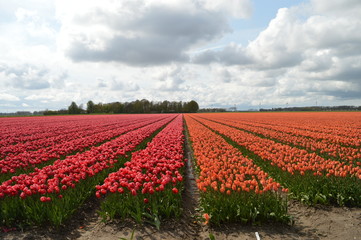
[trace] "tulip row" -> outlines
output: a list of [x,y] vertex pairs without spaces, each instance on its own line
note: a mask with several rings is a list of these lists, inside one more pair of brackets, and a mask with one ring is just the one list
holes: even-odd
[[284,127],[276,126],[269,127],[268,125],[257,124],[253,123],[245,123],[241,121],[237,121],[234,115],[234,119],[229,118],[225,120],[214,115],[214,117],[207,116],[206,119],[211,119],[217,122],[250,132],[259,136],[269,138],[278,142],[284,143],[316,153],[323,156],[344,162],[348,162],[348,164],[361,166],[361,148],[348,147],[337,144],[324,141],[319,141],[313,138],[297,135],[303,131],[297,130],[288,130],[287,132],[283,131]]
[[[71,124],[65,121],[61,124],[54,124],[52,127],[48,126],[47,128],[47,132],[37,133],[33,133],[36,135],[35,139],[22,142],[18,140],[18,142],[14,141],[13,144],[9,144],[0,148],[0,159],[3,158],[6,160],[19,154],[20,153],[33,151],[46,148],[50,146],[54,148],[56,144],[72,141],[72,140],[87,137],[99,133],[107,131],[112,130],[125,126],[129,125],[131,123],[144,121],[143,118],[137,117],[118,118],[116,122],[105,121],[102,119],[97,118],[98,121],[91,121],[92,124],[87,123],[85,118],[81,121],[77,121],[76,124],[72,123]],[[40,123],[35,121],[38,119],[32,119],[25,125],[30,124],[36,125]],[[57,129],[60,127],[64,127],[65,123],[68,123],[67,127],[61,130]],[[17,133],[21,134],[23,130],[19,131],[19,129],[13,129]],[[91,118],[88,120],[92,120]]]
[[267,120],[266,122],[261,119],[260,123],[277,126],[286,127],[291,127],[291,130],[296,129],[303,131],[313,132],[318,133],[325,134],[323,133],[330,134],[323,140],[328,140],[328,138],[334,138],[334,136],[343,136],[349,138],[359,139],[361,132],[360,126],[361,122],[361,112],[347,112],[349,113],[341,112],[322,112],[314,112],[312,113],[295,113],[291,114],[287,113],[283,114],[278,113],[274,113],[270,114],[274,117],[277,116],[277,120]]
[[[21,117],[17,118],[12,118],[0,119],[1,123],[2,123],[0,128],[1,132],[2,139],[0,139],[0,146],[2,147],[25,142],[29,142],[50,137],[56,136],[60,134],[75,132],[83,127],[92,127],[100,125],[104,120],[104,116],[90,117],[86,118],[78,116],[52,116],[48,117],[25,118]],[[111,121],[107,120],[106,122],[108,123]]]
[[155,136],[145,149],[133,153],[131,160],[123,165],[126,167],[121,168],[116,172],[111,173],[105,180],[103,184],[96,186],[97,191],[95,195],[99,198],[103,195],[107,195],[101,206],[103,215],[111,218],[118,217],[124,218],[128,217],[132,217],[139,222],[148,217],[154,218],[179,216],[181,212],[181,192],[183,185],[182,169],[184,165],[184,160],[183,145],[184,141],[183,128],[183,120],[182,115],[178,115],[178,117],[170,123],[160,132]]
[[354,176],[361,179],[361,168],[357,166],[356,167],[348,165],[345,163],[329,159],[325,159],[314,153],[310,153],[304,150],[300,149],[268,139],[261,138],[253,134],[222,124],[202,118],[201,121],[206,123],[212,128],[242,144],[247,147],[251,151],[261,156],[274,162],[279,167],[285,169],[292,174],[295,170],[300,172],[309,171],[315,172],[319,175],[332,175],[344,177],[347,176]]
[[152,135],[155,131],[171,121],[175,117],[172,115],[164,115],[161,120],[146,126],[133,130],[118,137],[99,146],[94,146],[88,151],[69,156],[62,160],[56,160],[53,164],[40,169],[36,169],[32,173],[13,176],[10,180],[3,182],[0,186],[0,221],[4,224],[10,224],[16,221],[20,221],[30,224],[42,224],[48,222],[59,225],[77,209],[90,195],[94,194],[96,184],[103,180],[113,169],[121,166],[126,159],[126,154],[131,151],[134,151],[144,140]]
[[188,115],[185,116],[197,166],[199,169],[199,176],[197,180],[198,187],[201,192],[201,206],[204,212],[210,215],[210,222],[216,224],[224,222],[255,222],[269,220],[288,221],[286,200],[281,198],[280,193],[281,189],[287,193],[288,189],[283,189],[280,184],[269,177],[267,173],[263,171],[248,158],[243,156],[239,149],[235,148],[228,143],[220,136],[210,130]]
[[290,127],[293,129],[298,129],[302,131],[307,130],[312,132],[327,133],[333,136],[344,136],[354,138],[359,138],[361,131],[360,127],[361,121],[360,123],[361,112],[309,112],[307,113],[270,113],[262,114],[262,118],[257,114],[251,114],[246,116],[242,116],[243,120],[250,122],[255,122],[272,126]]
[[232,127],[202,118],[198,115],[193,117],[213,130],[222,135],[245,150],[250,152],[249,155],[268,172],[272,174],[275,178],[290,189],[295,196],[307,202],[335,203],[341,205],[361,205],[361,170],[359,166],[354,167],[338,161],[323,158],[315,153],[311,153],[291,146],[275,142],[269,139],[265,139]]
[[222,118],[228,121],[235,121],[276,130],[313,139],[327,143],[341,144],[347,146],[357,148],[361,147],[361,131],[360,127],[361,123],[361,112],[355,112],[353,113],[299,113],[295,114],[279,113],[260,114],[249,114],[245,115],[233,114],[223,114],[220,116],[212,115],[212,119],[214,117],[218,119]]
[[132,121],[130,120],[139,121],[136,119],[147,119],[155,116],[149,115],[91,115],[87,116],[81,115],[83,116],[52,116],[28,118],[29,117],[5,118],[0,118],[0,132],[1,136],[0,143],[0,147],[7,147],[12,145],[16,145],[20,143],[30,144],[34,141],[49,138],[56,136],[74,133],[78,133],[81,131],[89,129],[96,129],[100,127],[106,127],[126,121]]
[[127,132],[146,125],[159,120],[163,118],[158,116],[145,121],[124,121],[124,124],[120,125],[119,128],[112,129],[105,131],[97,132],[91,135],[84,137],[78,137],[72,140],[62,142],[58,144],[48,147],[43,148],[36,151],[24,152],[14,156],[10,156],[0,161],[0,180],[8,179],[11,175],[16,174],[16,170],[20,169],[19,170],[20,173],[29,168],[36,166],[42,163],[45,163],[53,159],[59,159],[60,157],[74,153],[83,151],[92,146],[102,143]]

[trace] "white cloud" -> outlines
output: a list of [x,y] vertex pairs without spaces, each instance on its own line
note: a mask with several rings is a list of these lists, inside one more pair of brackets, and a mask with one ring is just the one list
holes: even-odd
[[252,98],[257,99],[263,86],[268,91],[261,96],[268,96],[268,103],[274,102],[281,103],[287,96],[287,101],[293,98],[295,102],[311,102],[314,98],[332,99],[333,105],[351,98],[356,104],[360,104],[361,78],[361,15],[353,15],[354,9],[361,10],[361,5],[359,1],[346,1],[344,5],[340,6],[338,1],[317,1],[313,1],[313,6],[304,4],[296,7],[279,9],[278,13],[265,30],[260,33],[257,38],[250,42],[248,46],[232,45],[219,50],[209,50],[194,56],[194,63],[207,64],[214,62],[228,66],[239,66],[239,71],[224,71],[220,76],[226,82],[231,79],[246,87],[248,92],[251,88],[258,88]]
[[250,64],[254,61],[252,56],[250,56],[246,49],[241,46],[242,45],[237,45],[237,44],[233,42],[219,50],[217,50],[209,49],[200,53],[195,55],[192,60],[193,63],[200,64],[208,64],[213,62],[220,63],[226,65],[246,65]]
[[291,67],[299,64],[302,59],[302,53],[304,48],[303,44],[295,43],[301,39],[297,36],[301,35],[299,31],[300,24],[292,9],[283,8],[278,10],[277,16],[270,23],[267,29],[260,33],[258,37],[248,45],[246,50],[255,60],[258,68],[270,68]]
[[74,5],[65,3],[59,3],[62,8],[58,13],[59,18],[62,23],[59,45],[65,52],[67,56],[76,61],[113,62],[119,62],[135,66],[163,65],[175,62],[184,62],[188,61],[187,51],[196,45],[217,39],[230,31],[228,20],[222,11],[209,10],[195,1],[170,1],[166,3],[155,1],[140,1],[135,4],[128,1],[121,2],[107,1],[101,5],[89,4],[81,10],[76,12],[68,9],[74,9]]
[[188,69],[176,66],[172,66],[168,68],[168,69],[161,72],[154,76],[154,80],[156,81],[155,89],[157,90],[164,91],[171,91],[169,92],[176,91],[184,91],[188,90],[188,86],[184,85],[186,81],[188,73]]
[[337,0],[311,0],[311,5],[312,3],[313,8],[317,14],[329,15],[336,16],[350,16],[354,17],[355,16],[359,17],[360,16],[361,2],[357,0],[345,0],[341,1]]
[[203,0],[199,1],[206,7],[206,9],[213,11],[218,11],[220,10],[225,12],[225,14],[230,15],[233,17],[238,18],[248,18],[251,16],[252,12],[252,6],[251,1],[247,0],[230,0],[226,1],[220,0]]
[[34,95],[30,95],[24,98],[26,100],[50,100],[54,98],[54,96],[48,95],[44,95],[32,94]]
[[0,100],[5,101],[20,101],[20,98],[11,94],[5,93],[0,93]]
[[107,83],[102,79],[97,79],[97,81],[96,79],[97,83],[96,87],[99,88],[106,88],[107,87]]
[[29,10],[22,8],[18,8],[15,13],[15,15],[17,19],[17,21],[21,22],[32,21],[32,19],[36,18],[37,16],[36,12],[34,11]]
[[[81,0],[77,1],[63,0],[52,1],[41,0],[5,1],[1,3],[0,13],[3,19],[0,25],[0,64],[1,108],[17,110],[23,108],[36,110],[65,108],[73,101],[85,104],[89,100],[96,102],[131,101],[143,98],[156,101],[165,100],[188,101],[195,98],[202,107],[235,106],[247,108],[263,106],[285,106],[285,103],[303,105],[314,104],[316,100],[330,105],[349,104],[360,105],[361,79],[361,3],[357,0],[312,0],[296,6],[280,8],[271,22],[261,27],[257,26],[257,31],[263,30],[246,45],[242,45],[232,32],[234,27],[254,24],[256,20],[252,18],[253,6],[251,0],[131,0],[113,1]],[[239,18],[248,18],[244,23]]]
[[68,75],[64,72],[58,73],[58,70],[50,69],[42,66],[38,66],[25,64],[23,65],[6,65],[0,70],[6,80],[4,84],[15,89],[27,89],[31,90],[42,89],[46,89],[51,87],[58,88],[62,88],[64,85],[64,79],[66,79]]

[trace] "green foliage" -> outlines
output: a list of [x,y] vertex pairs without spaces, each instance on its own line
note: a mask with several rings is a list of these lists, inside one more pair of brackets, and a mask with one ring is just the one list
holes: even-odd
[[[8,226],[16,224],[31,225],[49,225],[49,224],[57,226],[61,225],[64,221],[74,214],[74,213],[90,196],[95,194],[95,186],[101,182],[107,177],[109,173],[122,166],[130,158],[121,157],[113,168],[106,169],[94,176],[81,181],[76,184],[75,188],[68,188],[67,190],[63,190],[58,194],[53,193],[45,195],[52,198],[52,202],[41,202],[38,194],[22,199],[19,197],[6,197],[0,201],[0,225],[4,225]],[[62,194],[62,198],[58,197]]]
[[210,240],[215,240],[216,239],[214,235],[215,234],[210,233],[209,232],[209,236]]
[[184,112],[189,113],[196,113],[199,109],[198,103],[196,101],[192,100],[188,103],[185,103],[183,109]]
[[261,194],[257,194],[253,192],[233,192],[229,195],[223,193],[217,192],[212,189],[208,189],[206,192],[202,192],[201,195],[200,205],[204,212],[210,214],[210,223],[216,225],[229,222],[237,222],[245,224],[250,223],[255,224],[259,224],[263,222],[268,222],[272,221],[286,223],[290,222],[290,217],[287,213],[287,201],[277,193],[273,192],[268,192]]
[[[163,218],[180,217],[182,210],[182,199],[181,194],[174,194],[172,191],[173,186],[167,185],[164,191],[156,192],[153,194],[143,194],[139,193],[135,196],[132,195],[128,189],[123,193],[111,193],[107,195],[105,199],[101,204],[101,209],[100,213],[103,219],[108,219],[121,218],[119,219],[133,218],[136,222],[141,223],[145,221],[153,225],[158,228],[160,227],[160,219]],[[183,184],[178,182],[176,186],[181,192]],[[144,203],[144,198],[148,199],[148,203]]]
[[189,102],[175,101],[167,101],[167,100],[159,102],[149,101],[145,99],[129,102],[125,102],[99,103],[95,104],[92,100],[88,100],[86,110],[84,110],[73,101],[67,110],[61,109],[62,110],[53,111],[47,110],[42,113],[45,115],[76,114],[86,113],[91,114],[109,114],[132,113],[184,113],[182,112],[190,113],[194,113],[198,111],[199,107],[197,102],[193,100]]
[[157,228],[157,230],[160,230],[161,221],[159,216],[157,215],[159,214],[152,214],[145,212],[144,211],[143,216],[147,219],[145,220],[148,224],[149,223]]
[[[51,197],[52,201],[48,202],[41,202],[39,193],[23,199],[18,196],[7,196],[4,198],[0,199],[0,226],[27,225],[49,225],[60,226],[80,208],[86,200],[95,195],[95,186],[101,184],[110,173],[115,171],[124,166],[124,163],[131,159],[131,155],[129,151],[125,156],[120,156],[112,168],[105,169],[93,176],[80,181],[75,186],[75,188],[69,188],[65,190],[61,190],[59,194],[52,193],[50,194],[46,194],[46,197]],[[147,138],[135,148],[132,152],[139,150],[146,147],[148,142],[166,126],[163,126],[155,131],[151,136]],[[137,212],[135,211],[133,216],[141,221],[142,217],[142,212]],[[175,210],[171,207],[167,207],[166,214],[171,215],[172,214],[167,212]],[[59,195],[63,195],[60,199]]]
[[95,113],[95,103],[94,105],[93,101],[89,100],[91,101],[88,101],[87,106],[87,111],[86,109],[87,113]]
[[304,175],[302,175],[298,172],[292,174],[279,168],[268,161],[263,159],[246,148],[237,144],[229,138],[221,134],[220,134],[225,140],[240,150],[242,154],[252,159],[256,164],[262,168],[262,170],[268,173],[278,182],[282,184],[282,186],[289,189],[293,198],[297,199],[306,204],[330,204],[340,206],[347,206],[351,207],[356,206],[361,206],[361,181],[354,176],[339,177],[333,176],[328,177],[324,175],[320,176],[314,176],[312,171],[306,171]]
[[69,107],[68,108],[68,113],[71,114],[80,114],[81,112],[81,108],[79,108],[77,104],[73,101]]

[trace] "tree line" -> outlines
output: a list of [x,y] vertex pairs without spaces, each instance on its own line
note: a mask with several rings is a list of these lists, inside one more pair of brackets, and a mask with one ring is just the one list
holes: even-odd
[[167,101],[167,100],[158,102],[150,101],[143,99],[130,102],[126,102],[98,103],[97,104],[90,100],[87,103],[85,109],[82,104],[80,105],[73,101],[69,106],[68,109],[63,109],[55,111],[47,110],[44,113],[44,115],[74,114],[102,114],[100,113],[112,114],[129,113],[127,114],[136,113],[194,113],[199,110],[199,106],[197,102],[193,100],[189,102],[175,101]]
[[260,111],[262,112],[267,111],[361,111],[361,106],[349,106],[345,105],[343,106],[317,106],[299,107],[293,107],[281,108],[263,109],[261,107]]

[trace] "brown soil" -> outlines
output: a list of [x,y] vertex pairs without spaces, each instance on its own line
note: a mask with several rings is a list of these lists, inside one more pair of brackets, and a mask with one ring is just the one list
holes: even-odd
[[27,240],[34,239],[72,239],[89,240],[91,239],[118,240],[122,238],[130,239],[134,229],[134,239],[180,239],[184,240],[189,239],[210,239],[210,234],[214,235],[215,239],[256,239],[256,231],[262,240],[271,239],[332,239],[361,240],[361,208],[317,207],[308,207],[292,200],[289,205],[290,214],[294,217],[295,222],[293,226],[280,225],[276,224],[265,224],[261,226],[228,225],[218,228],[211,228],[200,223],[189,213],[185,213],[181,219],[175,220],[163,221],[159,231],[150,224],[139,225],[131,221],[112,221],[104,223],[98,215],[96,211],[98,202],[94,201],[73,219],[64,226],[59,229],[42,227],[27,229],[23,231],[17,230],[0,234],[0,239],[12,240],[19,239]]

